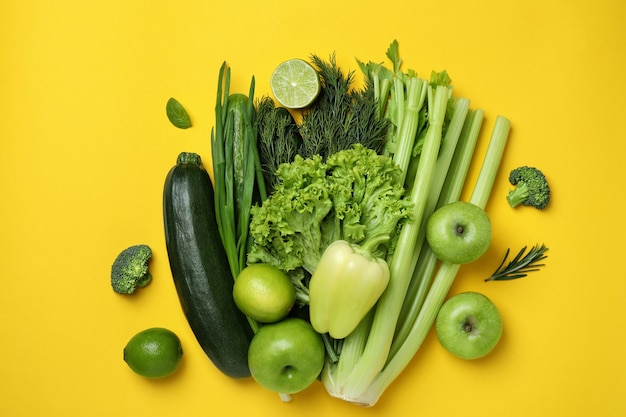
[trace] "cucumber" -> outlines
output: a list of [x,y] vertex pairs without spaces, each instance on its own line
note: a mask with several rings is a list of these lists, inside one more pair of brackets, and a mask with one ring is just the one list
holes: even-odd
[[244,203],[243,199],[245,183],[246,179],[244,173],[248,169],[253,169],[253,167],[244,167],[245,163],[255,162],[247,159],[244,155],[251,155],[251,152],[247,149],[246,145],[251,139],[245,137],[248,126],[251,126],[252,120],[247,120],[246,114],[248,106],[248,97],[240,93],[230,94],[228,99],[227,112],[227,124],[230,138],[232,138],[232,154],[235,198],[235,208],[237,213]]
[[244,378],[250,376],[247,357],[248,349],[253,333],[245,315],[237,308],[232,295],[234,281],[218,230],[215,211],[213,186],[198,154],[183,152],[178,156],[176,164],[168,173],[165,182],[163,200],[163,210],[166,246],[172,275],[182,310],[198,342],[213,364],[224,374],[233,378]]

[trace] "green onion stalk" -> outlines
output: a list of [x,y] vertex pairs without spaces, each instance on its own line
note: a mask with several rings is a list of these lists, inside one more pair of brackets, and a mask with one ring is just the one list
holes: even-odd
[[[253,76],[243,111],[242,130],[236,134],[234,116],[230,110],[231,98],[235,104],[242,96],[237,94],[237,98],[230,94],[230,69],[223,62],[219,73],[215,111],[216,115],[216,124],[211,133],[211,143],[214,179],[216,216],[219,234],[225,250],[233,278],[235,280],[246,265],[246,258],[250,243],[249,230],[251,216],[250,211],[255,199],[263,200],[267,197],[257,144],[256,112],[254,106],[255,81]],[[260,325],[248,317],[251,328],[256,332]],[[238,134],[242,134],[237,139],[233,138]]]

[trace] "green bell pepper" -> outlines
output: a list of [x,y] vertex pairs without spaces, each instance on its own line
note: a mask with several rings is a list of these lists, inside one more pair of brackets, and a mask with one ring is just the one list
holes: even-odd
[[310,320],[315,330],[320,333],[329,333],[332,338],[343,339],[351,333],[374,305],[387,287],[390,275],[388,266],[384,259],[374,257],[362,249],[343,240],[336,240],[325,250],[309,283],[309,298]]

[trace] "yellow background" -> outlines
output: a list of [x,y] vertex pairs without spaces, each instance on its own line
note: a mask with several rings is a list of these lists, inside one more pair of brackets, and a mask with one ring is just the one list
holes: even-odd
[[[7,416],[286,416],[606,416],[625,416],[626,338],[623,195],[624,146],[626,3],[621,0],[421,1],[378,2],[322,0],[314,2],[272,1],[240,2],[116,0],[70,1],[3,0],[0,4],[0,263],[2,284],[0,288],[0,414]],[[495,117],[500,113],[512,121],[512,134],[488,210],[494,223],[494,242],[484,259],[462,269],[451,292],[478,290],[489,296],[501,310],[506,329],[498,349],[484,359],[471,362],[455,359],[440,347],[432,332],[416,358],[374,408],[364,409],[330,398],[318,383],[286,405],[251,381],[230,381],[215,370],[199,348],[182,315],[169,272],[162,230],[161,196],[164,178],[180,151],[196,151],[208,159],[218,68],[225,59],[233,68],[232,90],[246,93],[251,76],[256,76],[258,95],[269,95],[269,76],[276,65],[287,58],[335,54],[342,69],[359,71],[355,59],[384,61],[386,48],[396,38],[406,66],[427,77],[431,70],[448,70],[458,95],[472,99],[472,107],[485,109],[486,119],[478,152],[483,152]],[[186,354],[177,375],[158,381],[145,380],[132,373],[122,360],[122,348],[133,333],[150,326],[165,326],[179,333]],[[144,242],[153,247],[153,283],[133,297],[114,295],[109,284],[110,264],[123,247]],[[551,181],[554,202],[542,213],[525,207],[513,211],[506,205],[507,171],[523,163],[540,167]],[[481,280],[496,267],[505,250],[543,242],[550,247],[546,268],[520,281],[485,284]],[[190,112],[195,127],[186,131],[174,128],[165,117],[165,102],[175,96]]]

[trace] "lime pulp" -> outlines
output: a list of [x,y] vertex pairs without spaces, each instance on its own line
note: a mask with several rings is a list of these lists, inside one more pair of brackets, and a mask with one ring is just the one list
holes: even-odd
[[286,108],[295,109],[305,108],[313,103],[317,97],[320,91],[320,82],[317,72],[313,66],[301,59],[290,59],[278,65],[271,76],[270,83],[271,89],[274,96],[277,101]]

